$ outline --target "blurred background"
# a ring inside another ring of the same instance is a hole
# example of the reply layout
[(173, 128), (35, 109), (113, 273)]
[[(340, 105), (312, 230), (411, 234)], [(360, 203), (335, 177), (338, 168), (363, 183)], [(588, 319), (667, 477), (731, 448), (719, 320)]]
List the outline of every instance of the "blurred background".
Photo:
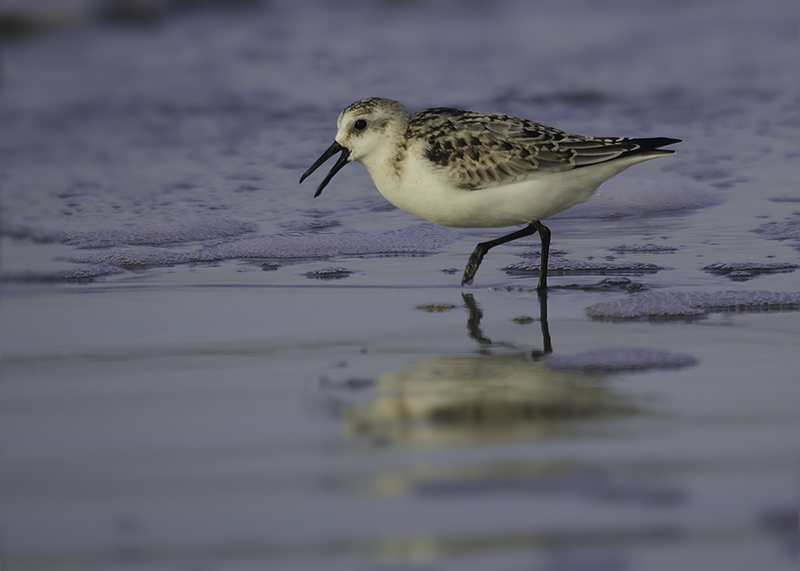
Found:
[[(790, 0), (770, 0), (758, 5), (742, 0), (717, 0), (641, 3), (618, 0), (576, 1), (565, 4), (512, 1), (387, 1), (288, 2), (266, 0), (3, 0), (0, 16), (3, 55), (2, 148), (3, 218), (6, 228), (28, 221), (42, 228), (78, 228), (97, 213), (117, 221), (131, 214), (156, 216), (215, 208), (265, 221), (272, 217), (265, 207), (282, 209), (285, 194), (293, 192), (297, 176), (330, 143), (339, 111), (354, 100), (374, 95), (397, 99), (413, 111), (424, 107), (450, 106), (514, 114), (576, 132), (597, 135), (664, 136), (687, 138), (687, 128), (714, 130), (715, 147), (688, 138), (669, 167), (704, 182), (730, 183), (730, 146), (769, 128), (796, 128), (796, 8)], [(347, 188), (353, 180), (370, 189), (364, 172), (353, 167), (341, 174)], [(260, 177), (258, 193), (241, 189), (244, 172)], [(237, 190), (239, 195), (236, 206), (228, 198)], [(684, 162), (698, 156), (703, 166)]]

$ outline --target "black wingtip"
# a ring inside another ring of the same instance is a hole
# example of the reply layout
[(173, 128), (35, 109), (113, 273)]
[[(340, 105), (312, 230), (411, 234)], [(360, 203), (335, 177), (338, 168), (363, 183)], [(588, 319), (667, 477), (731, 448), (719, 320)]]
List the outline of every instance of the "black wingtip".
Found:
[(682, 140), (676, 138), (659, 137), (653, 138), (640, 139), (636, 142), (641, 146), (642, 150), (657, 150), (664, 146), (665, 146), (682, 142)]

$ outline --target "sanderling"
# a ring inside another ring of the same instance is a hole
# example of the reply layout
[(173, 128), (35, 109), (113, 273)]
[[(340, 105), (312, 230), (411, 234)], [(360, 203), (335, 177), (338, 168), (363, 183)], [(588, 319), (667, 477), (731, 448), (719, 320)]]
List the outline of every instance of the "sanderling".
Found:
[(507, 115), (475, 112), (446, 108), (431, 108), (411, 114), (395, 100), (372, 97), (352, 103), (338, 116), (336, 140), (300, 178), (301, 183), (334, 154), (341, 152), (338, 160), (319, 185), (314, 196), (318, 196), (336, 173), (349, 162), (358, 161), (365, 166), (379, 192), (395, 206), (436, 224), (452, 227), (503, 227), (524, 224), (528, 225), (510, 234), (477, 245), (468, 262), (462, 280), (462, 285), (471, 282), (485, 254), (495, 246), (539, 232), (542, 244), (538, 291), (545, 291), (551, 231), (539, 221), (588, 199), (601, 183), (634, 164), (674, 152), (660, 147), (681, 141), (673, 138), (640, 138), (594, 137), (575, 135), (531, 121)]

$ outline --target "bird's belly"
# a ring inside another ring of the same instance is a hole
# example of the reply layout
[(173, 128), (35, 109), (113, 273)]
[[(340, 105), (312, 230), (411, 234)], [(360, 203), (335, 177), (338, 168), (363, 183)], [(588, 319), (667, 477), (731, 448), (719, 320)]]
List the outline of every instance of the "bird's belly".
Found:
[(456, 227), (503, 227), (529, 223), (534, 220), (541, 220), (567, 209), (576, 204), (587, 200), (599, 185), (582, 181), (575, 185), (570, 178), (565, 182), (558, 172), (536, 180), (477, 190), (465, 190), (433, 183), (405, 185), (401, 188), (378, 188), (382, 195), (399, 208), (427, 220), (443, 226)]
[(383, 196), (396, 206), (410, 213), (440, 225), (454, 227), (502, 227), (529, 223), (535, 220), (545, 219), (589, 199), (601, 183), (636, 163), (653, 158), (658, 155), (631, 157), (625, 160), (610, 161), (590, 166), (554, 173), (541, 173), (535, 178), (520, 182), (477, 190), (458, 189), (442, 177), (427, 173), (422, 169), (416, 170), (414, 176), (377, 178), (373, 177), (376, 186)]

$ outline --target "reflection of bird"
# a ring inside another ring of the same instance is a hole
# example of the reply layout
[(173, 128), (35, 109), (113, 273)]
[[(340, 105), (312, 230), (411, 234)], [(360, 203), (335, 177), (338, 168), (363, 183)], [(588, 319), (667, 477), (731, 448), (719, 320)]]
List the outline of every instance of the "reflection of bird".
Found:
[[(467, 328), (470, 337), (485, 347), (493, 344), (491, 340), (484, 336), (480, 324), (483, 314), (471, 293), (461, 294), (465, 305), (469, 312), (469, 317), (467, 323)], [(553, 352), (549, 328), (547, 313), (547, 295), (543, 294), (538, 296), (540, 309), (540, 323), (543, 347), (541, 351), (537, 350), (532, 351), (531, 356), (535, 359)], [(502, 342), (501, 345), (509, 345)]]
[(467, 265), (461, 284), (470, 283), (484, 255), (494, 246), (539, 232), (542, 242), (541, 270), (537, 290), (546, 290), (546, 272), (551, 231), (539, 221), (588, 199), (601, 183), (636, 163), (676, 152), (659, 148), (680, 141), (672, 138), (597, 138), (571, 134), (534, 122), (505, 115), (472, 112), (446, 108), (426, 109), (410, 115), (400, 103), (389, 99), (367, 98), (351, 104), (339, 116), (335, 141), (301, 177), (301, 182), (337, 152), (342, 154), (318, 187), (315, 196), (319, 195), (334, 175), (347, 163), (356, 160), (366, 167), (380, 193), (395, 206), (437, 224), (455, 227), (500, 227), (527, 224), (525, 228), (494, 240), (478, 244)]
[(351, 436), (379, 441), (398, 441), (415, 445), (441, 445), (493, 441), (548, 439), (577, 428), (579, 420), (596, 419), (628, 414), (635, 410), (630, 402), (598, 383), (598, 377), (582, 373), (549, 371), (543, 362), (533, 362), (524, 354), (441, 357), (408, 363), (398, 370), (381, 375), (376, 380), (377, 397), (371, 402), (354, 406), (346, 415)]

